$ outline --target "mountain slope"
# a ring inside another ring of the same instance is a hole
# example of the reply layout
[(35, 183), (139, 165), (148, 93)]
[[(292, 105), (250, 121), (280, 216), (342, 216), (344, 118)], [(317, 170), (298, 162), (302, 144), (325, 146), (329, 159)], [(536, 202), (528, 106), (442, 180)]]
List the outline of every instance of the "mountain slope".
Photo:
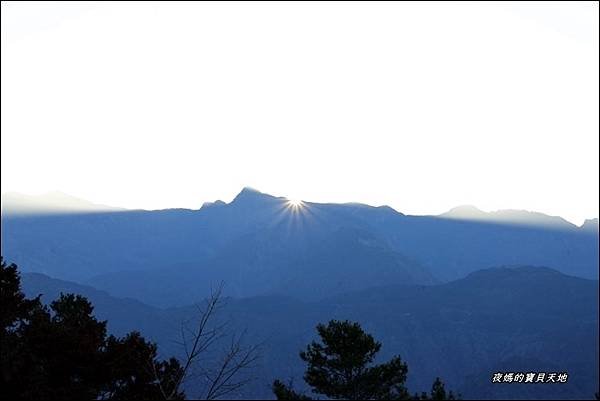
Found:
[(526, 212), (517, 213), (520, 217), (532, 215), (528, 224), (511, 224), (506, 219), (501, 222), (430, 216), (406, 216), (388, 207), (373, 207), (357, 204), (320, 204), (307, 202), (300, 208), (290, 207), (285, 198), (276, 197), (246, 188), (231, 202), (205, 205), (199, 210), (171, 209), (167, 210), (38, 215), (7, 215), (2, 218), (2, 255), (32, 271), (45, 273), (59, 278), (86, 282), (115, 294), (124, 295), (137, 288), (136, 296), (153, 303), (160, 299), (163, 305), (181, 305), (204, 295), (209, 287), (221, 281), (228, 281), (233, 296), (282, 293), (311, 299), (382, 284), (422, 284), (456, 279), (482, 267), (519, 264), (551, 266), (565, 273), (590, 278), (598, 278), (598, 225), (589, 223), (580, 228), (552, 217)]
[(58, 298), (61, 293), (71, 293), (83, 295), (91, 301), (94, 307), (94, 315), (101, 320), (108, 320), (108, 329), (112, 334), (123, 335), (136, 328), (144, 328), (145, 333), (151, 336), (153, 332), (152, 327), (161, 325), (160, 318), (161, 311), (156, 308), (146, 305), (139, 301), (131, 298), (116, 298), (103, 291), (87, 286), (67, 281), (55, 279), (39, 273), (22, 273), (21, 278), (21, 283), (24, 293), (30, 298), (41, 295), (42, 302), (49, 303)]
[(385, 242), (366, 231), (357, 228), (311, 225), (301, 228), (283, 218), (278, 225), (260, 228), (255, 232), (240, 236), (224, 246), (216, 255), (201, 263), (180, 264), (171, 268), (147, 271), (121, 272), (94, 277), (88, 282), (93, 286), (106, 289), (118, 296), (133, 296), (150, 304), (164, 307), (194, 302), (209, 293), (210, 289), (222, 282), (226, 283), (228, 296), (243, 297), (271, 294), (281, 294), (307, 300), (322, 298), (343, 292), (392, 283), (417, 284), (430, 284), (437, 281), (424, 267), (388, 247)]
[[(333, 318), (357, 321), (383, 343), (381, 360), (400, 354), (409, 366), (409, 388), (414, 391), (427, 389), (436, 375), (442, 377), (450, 388), (460, 391), (465, 398), (531, 398), (566, 399), (589, 398), (598, 388), (598, 282), (567, 276), (549, 268), (525, 266), (496, 268), (474, 272), (464, 279), (432, 286), (385, 286), (347, 293), (315, 302), (300, 302), (288, 297), (277, 296), (230, 299), (220, 317), (231, 322), (230, 329), (247, 330), (249, 342), (264, 342), (261, 364), (255, 371), (257, 380), (243, 389), (238, 397), (271, 397), (268, 385), (275, 378), (295, 378), (294, 383), (301, 387), (303, 367), (297, 352), (315, 337), (315, 325)], [(182, 352), (174, 343), (178, 338), (180, 323), (197, 316), (196, 306), (190, 306), (162, 310), (144, 306), (148, 318), (139, 319), (128, 314), (139, 313), (140, 305), (131, 305), (128, 300), (98, 302), (96, 310), (99, 316), (110, 319), (110, 327), (138, 329), (160, 343), (162, 353), (167, 355)], [(569, 383), (562, 385), (538, 385), (528, 386), (492, 385), (489, 380), (495, 371), (565, 371), (569, 373)], [(95, 302), (104, 296), (90, 289), (38, 276), (37, 286), (32, 290), (32, 280), (25, 273), (24, 286), (29, 294), (43, 293), (46, 285), (52, 286), (54, 292), (62, 289), (86, 291)]]

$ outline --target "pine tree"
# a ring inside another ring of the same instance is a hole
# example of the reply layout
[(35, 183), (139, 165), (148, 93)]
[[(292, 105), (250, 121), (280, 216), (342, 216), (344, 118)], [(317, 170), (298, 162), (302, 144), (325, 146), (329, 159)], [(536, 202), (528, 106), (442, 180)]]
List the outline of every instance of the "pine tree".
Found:
[[(381, 348), (381, 344), (363, 330), (359, 324), (347, 321), (332, 320), (327, 325), (321, 324), (316, 327), (321, 341), (313, 341), (300, 354), (300, 358), (308, 364), (304, 376), (305, 382), (312, 388), (312, 392), (333, 399), (358, 400), (391, 400), (414, 399), (430, 399), (427, 394), (410, 396), (405, 384), (408, 370), (407, 366), (398, 355), (386, 363), (374, 364), (374, 358)], [(278, 400), (309, 400), (308, 396), (297, 393), (291, 386), (276, 380), (271, 387)], [(443, 384), (438, 377), (432, 386), (431, 399), (439, 400), (454, 399), (452, 392), (447, 395)]]

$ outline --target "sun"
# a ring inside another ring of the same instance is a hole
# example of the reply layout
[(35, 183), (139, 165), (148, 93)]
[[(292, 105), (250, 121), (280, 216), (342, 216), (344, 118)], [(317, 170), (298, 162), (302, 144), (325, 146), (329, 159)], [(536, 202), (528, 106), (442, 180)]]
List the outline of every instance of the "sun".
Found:
[(288, 207), (289, 207), (297, 209), (303, 207), (303, 203), (301, 200), (293, 199), (288, 199), (287, 202)]

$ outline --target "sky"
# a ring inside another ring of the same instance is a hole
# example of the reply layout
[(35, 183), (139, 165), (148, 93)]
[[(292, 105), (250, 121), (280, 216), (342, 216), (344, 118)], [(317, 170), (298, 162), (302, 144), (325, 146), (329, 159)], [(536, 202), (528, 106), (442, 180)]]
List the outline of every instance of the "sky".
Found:
[(577, 224), (598, 215), (599, 191), (599, 11), (597, 2), (507, 3), (340, 3), (40, 3), (1, 2), (1, 192), (40, 193), (57, 190), (98, 203), (131, 208), (200, 207), (204, 201), (230, 200), (246, 185), (274, 195), (317, 202), (356, 202), (390, 206), (406, 214), (437, 214), (467, 203), (485, 210), (526, 209), (561, 216)]

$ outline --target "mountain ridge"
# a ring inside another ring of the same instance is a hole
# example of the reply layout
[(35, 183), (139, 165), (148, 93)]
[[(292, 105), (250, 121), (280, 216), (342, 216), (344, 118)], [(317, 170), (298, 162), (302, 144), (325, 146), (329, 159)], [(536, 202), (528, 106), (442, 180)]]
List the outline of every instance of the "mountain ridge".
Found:
[(308, 298), (325, 296), (331, 291), (340, 292), (367, 287), (385, 281), (391, 284), (423, 284), (455, 280), (483, 267), (520, 264), (549, 266), (567, 274), (597, 279), (598, 233), (589, 222), (584, 230), (573, 226), (553, 227), (452, 219), (429, 216), (404, 215), (391, 208), (352, 204), (333, 204), (305, 202), (294, 206), (284, 197), (276, 197), (246, 188), (229, 204), (219, 203), (196, 210), (172, 209), (153, 211), (138, 210), (96, 213), (15, 216), (2, 218), (2, 255), (33, 271), (42, 272), (61, 279), (85, 282), (119, 296), (137, 288), (137, 297), (145, 301), (161, 299), (168, 305), (180, 305), (222, 280), (229, 281), (234, 295), (245, 296), (288, 290), (293, 293), (304, 293)]
[[(340, 294), (317, 301), (300, 301), (286, 294), (228, 299), (221, 318), (231, 323), (229, 329), (245, 331), (249, 342), (264, 342), (260, 368), (256, 370), (258, 381), (245, 386), (239, 398), (262, 398), (272, 396), (268, 384), (283, 373), (302, 385), (303, 365), (296, 354), (313, 338), (315, 324), (333, 319), (347, 319), (359, 322), (383, 344), (381, 357), (385, 359), (399, 354), (409, 367), (408, 385), (412, 390), (426, 390), (431, 386), (430, 377), (442, 376), (448, 387), (458, 391), (467, 399), (493, 395), (494, 387), (488, 383), (494, 371), (545, 371), (551, 369), (569, 372), (569, 383), (558, 388), (548, 385), (527, 387), (528, 398), (558, 399), (587, 397), (596, 390), (598, 373), (598, 314), (598, 281), (569, 276), (549, 268), (531, 266), (482, 268), (466, 278), (429, 286), (393, 286), (375, 287)], [(175, 344), (182, 322), (197, 317), (197, 306), (192, 305), (163, 309), (111, 297), (91, 287), (86, 287), (41, 275), (23, 273), (24, 292), (30, 297), (45, 292), (44, 302), (49, 302), (62, 291), (82, 290), (95, 306), (95, 313), (101, 320), (108, 319), (110, 332), (120, 335), (134, 329), (159, 344), (159, 352), (169, 355), (182, 355), (182, 350)], [(523, 389), (505, 385), (501, 390), (502, 398), (518, 398)]]
[[(268, 194), (251, 187), (246, 186), (228, 203), (221, 200), (209, 201), (204, 202), (199, 209), (182, 207), (158, 209), (133, 209), (99, 204), (58, 191), (52, 191), (39, 195), (28, 195), (17, 192), (6, 192), (2, 194), (2, 213), (7, 215), (24, 213), (19, 210), (18, 203), (25, 203), (27, 212), (31, 213), (30, 209), (38, 213), (47, 212), (58, 213), (62, 212), (109, 211), (153, 211), (178, 210), (201, 211), (213, 206), (227, 206), (252, 203), (286, 201), (285, 197)], [(460, 205), (438, 215), (430, 215), (437, 217), (470, 220), (485, 220), (512, 223), (522, 223), (564, 226), (583, 228), (587, 222), (597, 221), (598, 217), (587, 218), (579, 227), (560, 216), (555, 216), (535, 211), (530, 211), (522, 209), (501, 209), (494, 211), (486, 212), (473, 205)], [(390, 211), (401, 215), (405, 214), (388, 205), (374, 206), (367, 204), (355, 202), (332, 203), (328, 202), (313, 202), (307, 201), (306, 204), (323, 205), (336, 205), (361, 208), (371, 208)], [(74, 210), (67, 207), (57, 207), (55, 203), (48, 205), (44, 205), (44, 198), (52, 197), (64, 200), (67, 204), (75, 205)], [(425, 215), (407, 215), (411, 216), (427, 216)]]

